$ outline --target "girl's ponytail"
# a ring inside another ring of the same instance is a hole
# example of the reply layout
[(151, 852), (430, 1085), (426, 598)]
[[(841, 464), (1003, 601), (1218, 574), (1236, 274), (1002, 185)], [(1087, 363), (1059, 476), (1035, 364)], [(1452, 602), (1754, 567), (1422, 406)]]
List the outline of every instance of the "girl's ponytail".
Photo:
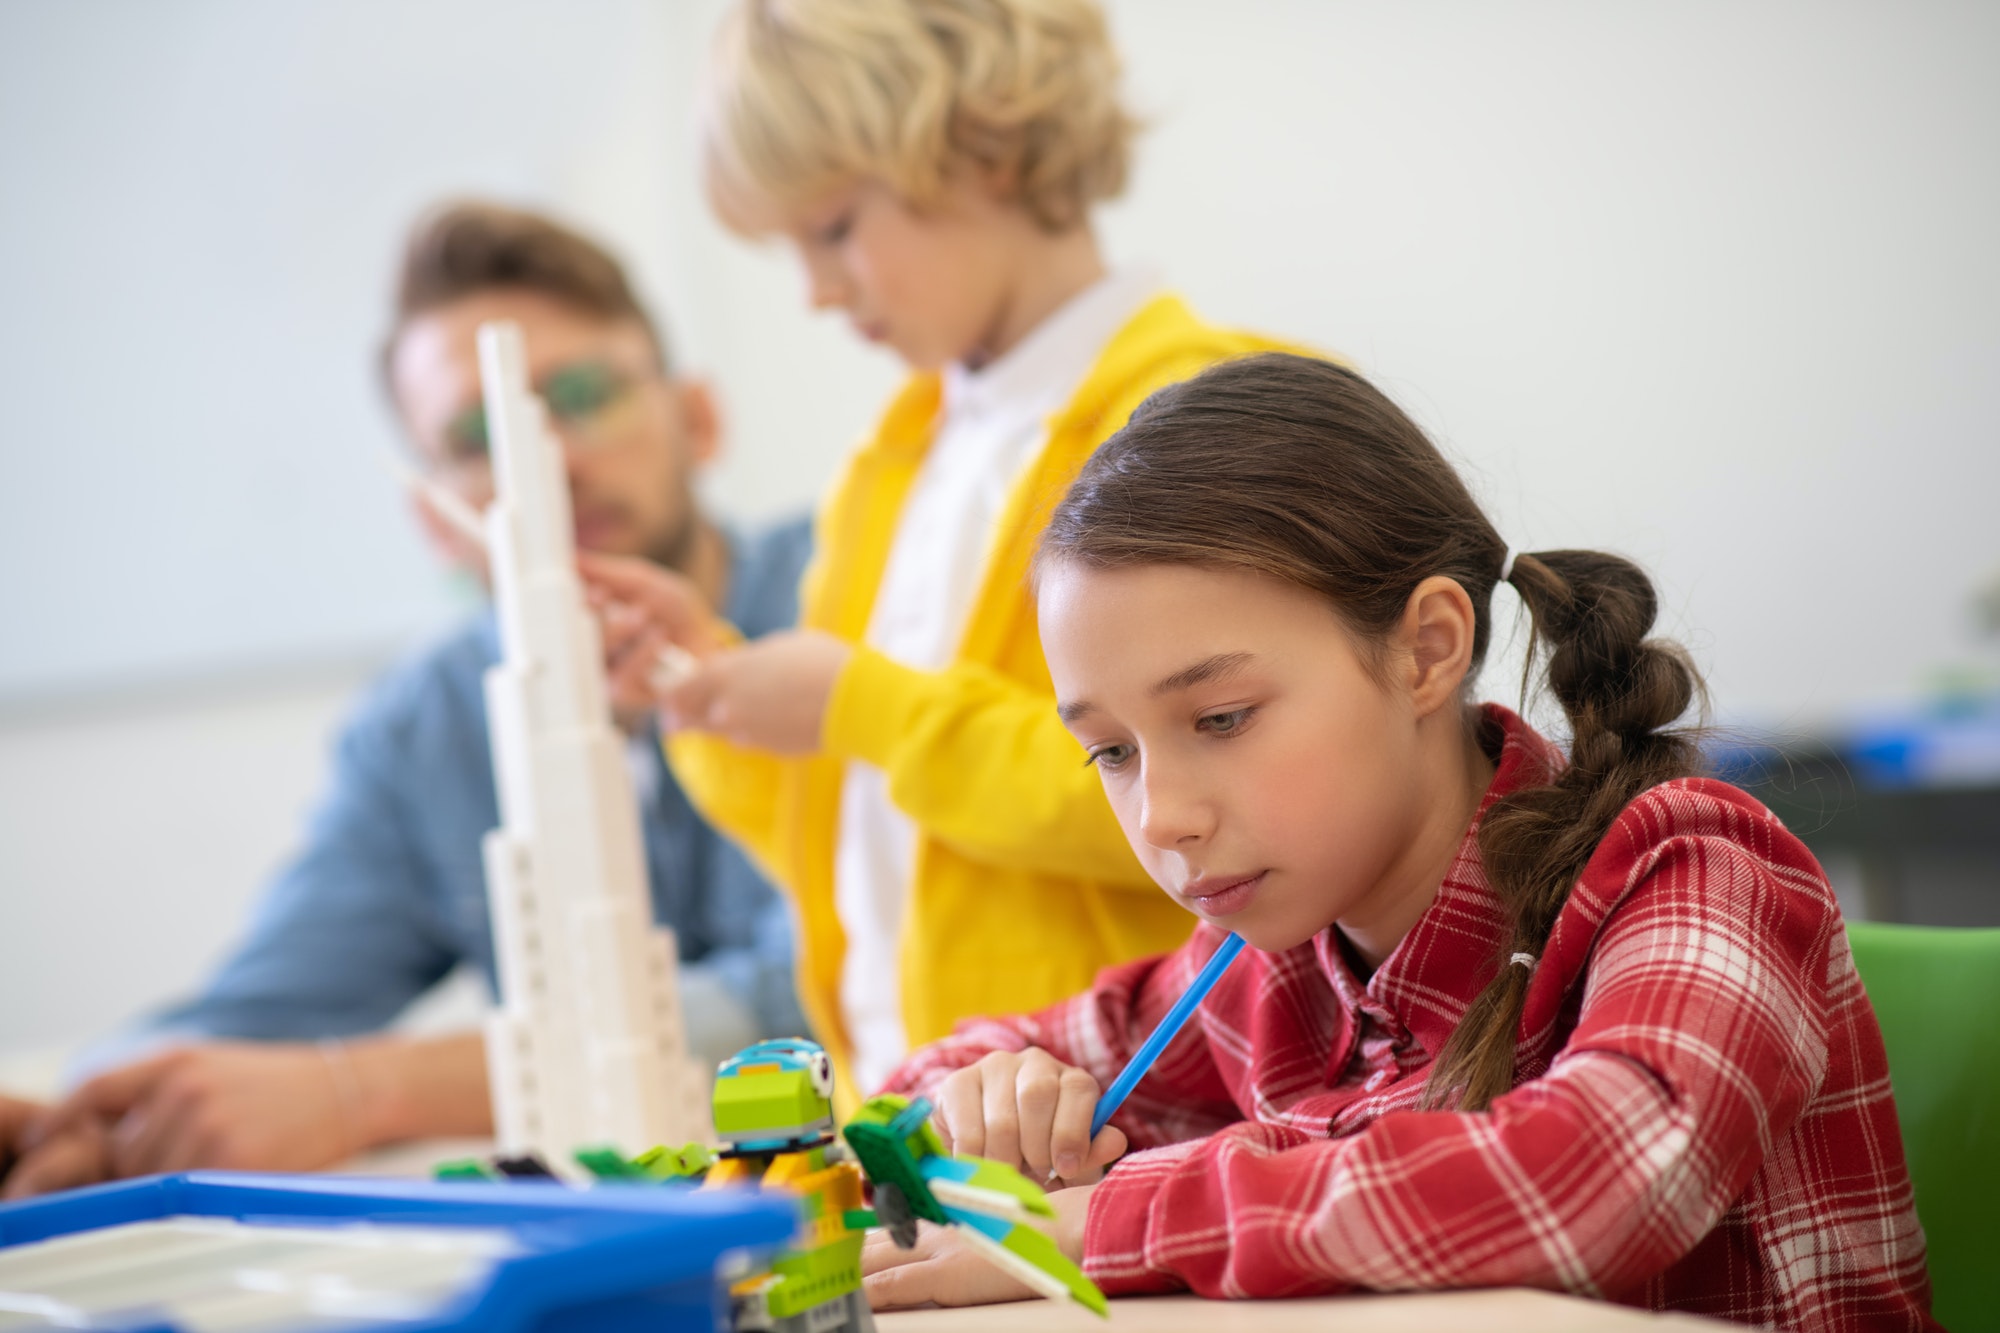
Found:
[(1670, 729), (1700, 693), (1700, 678), (1680, 645), (1647, 637), (1657, 614), (1656, 592), (1647, 576), (1629, 561), (1599, 552), (1566, 550), (1517, 556), (1510, 578), (1529, 610), (1534, 630), (1529, 659), (1546, 658), (1545, 685), (1565, 710), (1571, 730), (1569, 763), (1550, 785), (1515, 792), (1488, 809), (1478, 839), (1489, 884), (1512, 920), (1512, 937), (1498, 974), (1476, 998), (1433, 1065), (1426, 1093), (1427, 1104), (1479, 1110), (1512, 1087), (1515, 1070), (1515, 1036), (1533, 967), (1576, 878), (1619, 812), (1642, 790), (1695, 771), (1699, 755), (1692, 735)]

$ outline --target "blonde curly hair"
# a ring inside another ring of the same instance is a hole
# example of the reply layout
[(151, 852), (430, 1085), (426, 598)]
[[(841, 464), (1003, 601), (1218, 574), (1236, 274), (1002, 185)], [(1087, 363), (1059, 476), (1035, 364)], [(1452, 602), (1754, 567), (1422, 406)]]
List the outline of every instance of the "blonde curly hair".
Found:
[(825, 195), (858, 181), (881, 181), (920, 209), (938, 199), (954, 178), (968, 169), (990, 175), (1043, 229), (1056, 234), (1083, 223), (1091, 204), (1118, 196), (1127, 181), (1131, 140), (1138, 126), (1118, 97), (1119, 63), (1095, 0), (738, 0), (719, 28), (702, 87), (700, 121), (705, 183), (718, 215), (739, 232), (769, 231)]

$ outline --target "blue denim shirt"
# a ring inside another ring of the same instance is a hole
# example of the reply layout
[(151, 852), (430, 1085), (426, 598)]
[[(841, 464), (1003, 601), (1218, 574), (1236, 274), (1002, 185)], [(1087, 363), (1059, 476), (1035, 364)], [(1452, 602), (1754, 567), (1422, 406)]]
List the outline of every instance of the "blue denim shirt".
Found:
[[(462, 962), (478, 967), (493, 985), (494, 954), (481, 855), (482, 837), (499, 822), (483, 694), (483, 673), (499, 659), (497, 628), (490, 610), (377, 682), (355, 710), (337, 743), (330, 789), (312, 817), (306, 844), (265, 893), (244, 938), (198, 997), (154, 1016), (139, 1039), (181, 1035), (296, 1041), (377, 1030)], [(793, 937), (785, 903), (737, 849), (699, 819), (654, 744), (643, 748), (656, 769), (642, 817), (655, 917), (676, 931), (690, 1034), (701, 1050), (701, 996), (725, 992), (764, 1036), (805, 1033), (792, 982)], [(733, 535), (728, 615), (751, 638), (795, 623), (799, 576), (809, 551), (810, 526), (802, 519), (751, 537)]]

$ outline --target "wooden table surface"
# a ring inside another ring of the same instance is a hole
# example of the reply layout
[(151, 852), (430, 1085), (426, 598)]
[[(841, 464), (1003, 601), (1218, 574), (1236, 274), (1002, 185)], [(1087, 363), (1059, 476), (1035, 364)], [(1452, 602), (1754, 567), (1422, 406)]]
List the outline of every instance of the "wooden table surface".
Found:
[(1103, 1333), (1108, 1328), (1150, 1333), (1398, 1333), (1467, 1329), (1482, 1333), (1674, 1333), (1715, 1333), (1727, 1325), (1683, 1315), (1656, 1315), (1592, 1301), (1522, 1289), (1435, 1294), (1381, 1295), (1277, 1301), (1211, 1301), (1185, 1295), (1113, 1300), (1109, 1325), (1076, 1306), (1037, 1301), (956, 1309), (919, 1310), (875, 1315), (879, 1333)]

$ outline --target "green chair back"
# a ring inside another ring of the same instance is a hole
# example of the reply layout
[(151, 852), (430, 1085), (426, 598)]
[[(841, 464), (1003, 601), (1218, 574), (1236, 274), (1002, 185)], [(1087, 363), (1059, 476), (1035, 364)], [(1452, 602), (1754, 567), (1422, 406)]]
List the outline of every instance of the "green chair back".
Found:
[(1954, 1333), (2000, 1333), (2000, 929), (1973, 930), (1852, 922), (1847, 927), (1854, 960), (1882, 1029), (1906, 1156), (1927, 1241), (1935, 1318)]

